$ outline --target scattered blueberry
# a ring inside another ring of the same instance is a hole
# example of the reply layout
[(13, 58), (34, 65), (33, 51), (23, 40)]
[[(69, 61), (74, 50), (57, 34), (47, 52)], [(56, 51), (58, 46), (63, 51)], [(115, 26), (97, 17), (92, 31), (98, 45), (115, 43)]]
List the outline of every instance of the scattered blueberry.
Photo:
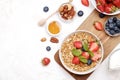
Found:
[(87, 65), (91, 65), (92, 64), (92, 60), (90, 58), (87, 63)]
[(43, 9), (44, 12), (48, 12), (49, 10), (49, 9), (46, 5)]
[(46, 48), (47, 51), (50, 51), (51, 49), (50, 45), (49, 47), (48, 45)]
[(113, 17), (113, 22), (116, 22), (117, 20), (117, 18), (115, 17)]
[(78, 16), (83, 16), (84, 12), (81, 10), (79, 11), (78, 12)]
[(99, 13), (99, 16), (100, 18), (104, 18), (106, 15), (102, 13)]

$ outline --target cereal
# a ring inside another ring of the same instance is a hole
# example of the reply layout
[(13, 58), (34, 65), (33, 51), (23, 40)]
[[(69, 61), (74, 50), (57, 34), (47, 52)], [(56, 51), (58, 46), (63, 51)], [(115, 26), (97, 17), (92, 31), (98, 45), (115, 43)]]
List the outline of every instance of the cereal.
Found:
[[(98, 62), (99, 62), (101, 58), (96, 61), (94, 61), (90, 64), (92, 65), (87, 66), (89, 65), (82, 63), (76, 65), (72, 63), (72, 60), (74, 56), (73, 55), (71, 51), (74, 47), (73, 42), (77, 40), (79, 40), (80, 41), (85, 39), (89, 41), (87, 42), (96, 41), (96, 38), (92, 35), (90, 33), (84, 32), (78, 32), (73, 34), (72, 34), (65, 39), (61, 47), (61, 52), (63, 61), (68, 68), (69, 66), (69, 68), (79, 72), (83, 72), (88, 70), (96, 66)], [(101, 47), (100, 47), (98, 52), (101, 54)]]

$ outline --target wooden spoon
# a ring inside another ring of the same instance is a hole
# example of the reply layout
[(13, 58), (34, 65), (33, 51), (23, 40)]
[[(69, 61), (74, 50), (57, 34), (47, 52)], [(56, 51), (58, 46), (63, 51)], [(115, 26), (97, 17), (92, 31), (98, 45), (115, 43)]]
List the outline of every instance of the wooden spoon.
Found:
[[(42, 27), (46, 22), (47, 20), (58, 12), (58, 10), (56, 11), (50, 15), (45, 19), (44, 18), (39, 21), (38, 25)], [(69, 3), (70, 3), (74, 0), (69, 0), (68, 4)]]

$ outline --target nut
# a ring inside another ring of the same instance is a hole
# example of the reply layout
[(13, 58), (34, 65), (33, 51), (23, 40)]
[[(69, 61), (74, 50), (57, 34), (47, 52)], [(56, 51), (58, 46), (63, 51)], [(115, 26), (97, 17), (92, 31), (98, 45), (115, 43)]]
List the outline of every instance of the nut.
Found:
[(59, 40), (57, 38), (53, 37), (51, 37), (50, 42), (55, 43), (59, 43)]
[(42, 39), (41, 37), (41, 42), (45, 42), (46, 40), (46, 38), (44, 36)]

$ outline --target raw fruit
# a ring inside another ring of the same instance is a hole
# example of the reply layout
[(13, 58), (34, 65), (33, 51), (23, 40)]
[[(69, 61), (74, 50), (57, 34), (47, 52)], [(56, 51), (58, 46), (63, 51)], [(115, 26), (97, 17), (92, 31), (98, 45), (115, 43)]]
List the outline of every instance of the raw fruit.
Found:
[(90, 51), (95, 52), (99, 50), (99, 47), (97, 43), (95, 42), (91, 42), (90, 47)]
[(106, 15), (102, 13), (99, 13), (99, 16), (100, 18), (104, 18)]
[(48, 12), (49, 10), (49, 9), (46, 5), (43, 9), (44, 12)]
[(87, 65), (91, 65), (92, 64), (92, 60), (90, 58), (87, 63)]
[(46, 48), (47, 51), (50, 51), (51, 49), (50, 45), (49, 47), (48, 45)]
[(101, 22), (97, 21), (95, 21), (94, 24), (93, 24), (97, 31), (98, 30), (100, 31), (103, 30), (103, 26)]
[(81, 54), (84, 58), (89, 59), (90, 56), (88, 52), (82, 52), (82, 54)]
[(46, 66), (47, 65), (50, 63), (50, 59), (46, 57), (42, 59), (42, 64)]
[(111, 13), (116, 11), (116, 7), (112, 4), (106, 4), (105, 7), (105, 12), (107, 13)]
[(78, 63), (79, 65), (80, 61), (79, 57), (74, 57), (72, 61), (72, 63), (77, 65)]
[(92, 58), (93, 61), (96, 61), (101, 58), (101, 54), (95, 53), (94, 52), (94, 56)]
[(113, 0), (113, 4), (117, 7), (120, 8), (120, 0)]
[(82, 48), (82, 43), (80, 41), (76, 41), (72, 44), (74, 44), (74, 48), (75, 47), (78, 49)]
[(83, 5), (88, 7), (89, 5), (89, 1), (87, 0), (81, 0), (81, 2)]
[(102, 5), (97, 5), (97, 8), (102, 12), (106, 11), (105, 10), (104, 6)]
[(78, 16), (83, 16), (84, 12), (80, 10), (79, 12), (78, 10)]

